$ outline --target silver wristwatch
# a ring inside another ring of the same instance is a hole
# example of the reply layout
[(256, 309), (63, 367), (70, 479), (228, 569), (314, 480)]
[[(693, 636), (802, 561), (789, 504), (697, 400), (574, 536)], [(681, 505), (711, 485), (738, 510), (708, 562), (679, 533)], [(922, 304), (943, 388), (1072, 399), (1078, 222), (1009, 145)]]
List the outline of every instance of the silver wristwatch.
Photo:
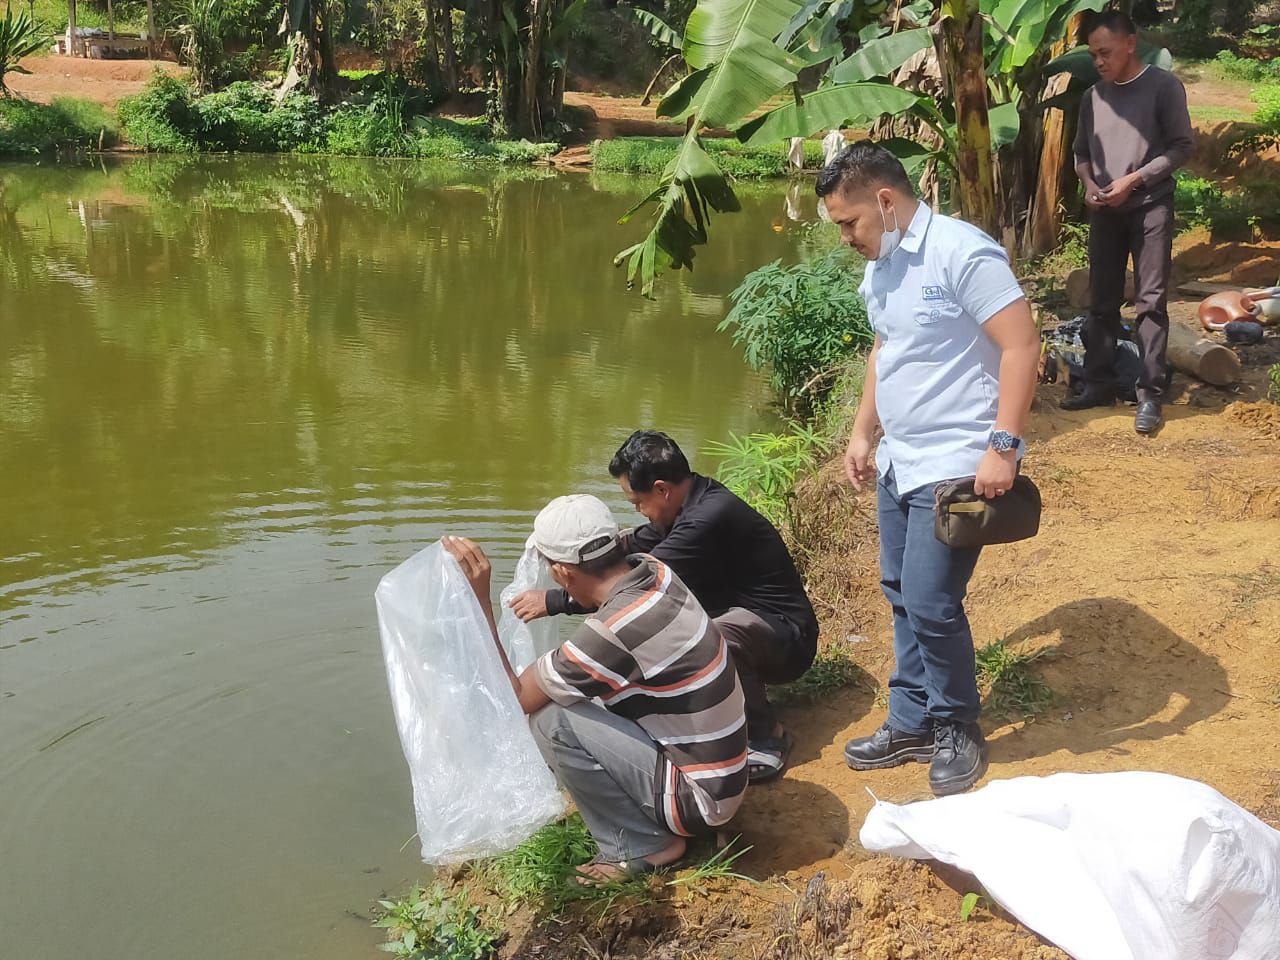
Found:
[(1010, 452), (1008, 451), (1016, 450), (1021, 442), (1021, 438), (1015, 436), (1007, 430), (996, 430), (991, 434), (990, 445), (991, 449), (999, 453)]

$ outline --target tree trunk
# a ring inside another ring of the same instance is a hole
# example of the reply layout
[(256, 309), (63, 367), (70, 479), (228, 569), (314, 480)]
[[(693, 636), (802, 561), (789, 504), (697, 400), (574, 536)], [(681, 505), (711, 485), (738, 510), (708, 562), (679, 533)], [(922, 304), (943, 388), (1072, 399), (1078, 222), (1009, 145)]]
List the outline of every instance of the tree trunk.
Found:
[(452, 19), (452, 0), (441, 0), (440, 25), (444, 58), (443, 62), (445, 91), (449, 95), (457, 92), (459, 88), (458, 69)]
[(425, 0), (425, 29), (428, 51), (428, 61), (427, 78), (428, 87), (439, 86), (442, 80), (441, 52), (438, 38), (439, 30), (437, 15), (437, 0)]
[[(1076, 128), (1077, 114), (1055, 108), (1045, 111), (1043, 123), (1043, 144), (1039, 158), (1035, 193), (1029, 210), (1022, 251), (1028, 257), (1041, 255), (1053, 249), (1057, 243), (1064, 201), (1074, 183), (1072, 146)], [(1070, 50), (1084, 20), (1085, 14), (1078, 14), (1070, 18), (1063, 38), (1053, 45), (1048, 57), (1054, 58)], [(1048, 99), (1064, 92), (1070, 84), (1070, 74), (1063, 73), (1049, 79), (1041, 98)]]
[(944, 0), (942, 11), (947, 65), (955, 104), (957, 124), (957, 163), (959, 200), (963, 217), (998, 240), (1001, 234), (995, 196), (984, 50), (984, 23), (980, 15), (978, 0)]
[(540, 140), (542, 136), (542, 117), (541, 113), (543, 76), (542, 51), (548, 16), (547, 10), (550, 0), (530, 0), (530, 41), (525, 53), (525, 70), (517, 120), (517, 132), (534, 140)]
[(154, 59), (156, 51), (156, 37), (154, 11), (154, 0), (147, 0), (147, 23), (148, 45), (148, 59)]

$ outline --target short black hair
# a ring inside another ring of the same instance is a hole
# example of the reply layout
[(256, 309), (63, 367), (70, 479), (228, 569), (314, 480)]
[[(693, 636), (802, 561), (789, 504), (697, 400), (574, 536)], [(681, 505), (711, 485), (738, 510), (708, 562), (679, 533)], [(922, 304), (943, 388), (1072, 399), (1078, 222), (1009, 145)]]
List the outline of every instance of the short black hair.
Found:
[(599, 577), (623, 564), (626, 560), (626, 554), (620, 542), (608, 552), (600, 556), (575, 565), (580, 570), (587, 575)]
[(692, 476), (692, 472), (688, 460), (676, 442), (665, 433), (649, 430), (637, 430), (618, 448), (608, 467), (611, 477), (619, 478), (625, 475), (632, 490), (639, 492), (649, 492), (656, 481), (661, 480), (671, 483), (678, 483)]
[(1082, 42), (1087, 43), (1088, 37), (1092, 35), (1096, 30), (1105, 28), (1116, 34), (1131, 36), (1136, 36), (1137, 32), (1136, 26), (1132, 18), (1122, 11), (1113, 9), (1093, 13), (1086, 18), (1081, 32)]
[(819, 197), (826, 197), (843, 188), (861, 189), (867, 187), (894, 187), (914, 195), (914, 188), (901, 161), (888, 149), (869, 139), (863, 139), (843, 148), (819, 173), (816, 185), (816, 192)]

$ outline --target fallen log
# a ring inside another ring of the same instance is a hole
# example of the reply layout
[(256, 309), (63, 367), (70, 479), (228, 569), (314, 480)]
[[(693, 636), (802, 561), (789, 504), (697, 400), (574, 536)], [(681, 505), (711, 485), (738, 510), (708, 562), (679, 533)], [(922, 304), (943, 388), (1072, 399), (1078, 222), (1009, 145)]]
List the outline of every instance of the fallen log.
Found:
[(1178, 370), (1214, 386), (1225, 386), (1235, 382), (1240, 378), (1241, 364), (1235, 353), (1225, 346), (1200, 337), (1186, 326), (1174, 322), (1170, 324), (1167, 355), (1169, 362)]

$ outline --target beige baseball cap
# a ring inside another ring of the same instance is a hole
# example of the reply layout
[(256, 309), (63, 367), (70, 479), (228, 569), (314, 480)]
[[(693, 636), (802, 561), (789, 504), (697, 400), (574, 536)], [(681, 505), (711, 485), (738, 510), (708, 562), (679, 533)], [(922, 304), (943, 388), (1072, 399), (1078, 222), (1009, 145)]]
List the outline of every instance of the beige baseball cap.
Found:
[(603, 556), (619, 544), (620, 530), (607, 505), (595, 496), (582, 494), (557, 497), (540, 511), (535, 520), (530, 543), (551, 562), (578, 564)]

